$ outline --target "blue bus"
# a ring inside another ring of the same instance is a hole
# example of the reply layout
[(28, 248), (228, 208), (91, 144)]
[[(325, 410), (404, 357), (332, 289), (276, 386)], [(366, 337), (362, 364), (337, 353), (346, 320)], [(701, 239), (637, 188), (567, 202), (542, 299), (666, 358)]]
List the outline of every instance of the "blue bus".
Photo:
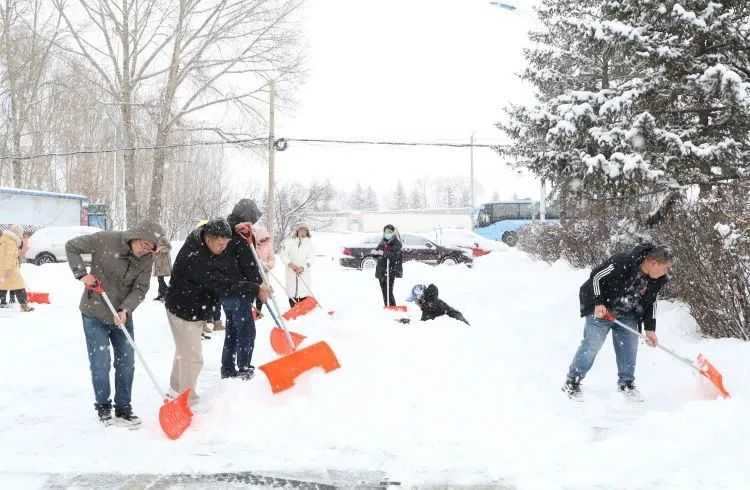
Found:
[[(486, 238), (494, 240), (500, 240), (510, 246), (515, 246), (518, 240), (518, 230), (524, 226), (540, 219), (539, 202), (529, 199), (515, 200), (490, 202), (482, 205), (477, 216), (477, 225), (475, 232)], [(559, 222), (559, 207), (555, 205), (548, 205), (545, 210), (545, 219), (554, 222)]]

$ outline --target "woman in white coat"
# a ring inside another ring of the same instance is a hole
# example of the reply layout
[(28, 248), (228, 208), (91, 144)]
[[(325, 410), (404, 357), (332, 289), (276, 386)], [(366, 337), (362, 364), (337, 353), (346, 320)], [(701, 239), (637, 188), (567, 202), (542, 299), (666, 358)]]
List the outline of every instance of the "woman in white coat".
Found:
[(286, 274), (286, 288), (287, 294), (290, 299), (289, 302), (292, 307), (298, 302), (312, 295), (311, 291), (308, 288), (312, 286), (311, 266), (314, 253), (309, 227), (303, 224), (295, 226), (294, 234), (283, 242), (281, 252), (281, 259), (285, 266)]

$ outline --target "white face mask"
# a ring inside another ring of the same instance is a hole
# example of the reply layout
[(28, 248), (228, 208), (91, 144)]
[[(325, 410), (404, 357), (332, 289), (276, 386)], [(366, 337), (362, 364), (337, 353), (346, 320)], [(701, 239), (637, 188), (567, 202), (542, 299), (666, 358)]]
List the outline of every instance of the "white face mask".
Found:
[(389, 240), (394, 237), (393, 232), (384, 232), (383, 237), (384, 235), (384, 239)]

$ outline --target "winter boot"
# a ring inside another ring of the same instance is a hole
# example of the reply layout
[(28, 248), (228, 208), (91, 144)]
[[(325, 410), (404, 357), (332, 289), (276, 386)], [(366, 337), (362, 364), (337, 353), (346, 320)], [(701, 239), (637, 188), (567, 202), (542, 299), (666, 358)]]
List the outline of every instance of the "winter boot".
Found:
[(226, 370), (222, 369), (221, 372), (221, 377), (222, 379), (235, 378), (238, 376), (238, 371), (234, 370)]
[(622, 384), (618, 384), (618, 391), (624, 395), (627, 400), (634, 402), (644, 402), (644, 398), (640, 392), (636, 387), (633, 382)]
[(570, 399), (578, 401), (582, 401), (583, 395), (580, 384), (580, 380), (576, 378), (568, 378), (562, 388), (562, 391), (566, 393)]
[(137, 416), (133, 414), (132, 408), (128, 404), (128, 406), (120, 408), (115, 407), (115, 417), (114, 422), (118, 425), (133, 429), (137, 428), (141, 424), (141, 420)]
[(104, 426), (108, 426), (112, 425), (113, 420), (112, 419), (112, 412), (111, 405), (108, 404), (104, 405), (95, 404), (95, 408), (97, 412), (99, 420)]
[(240, 369), (237, 374), (237, 377), (245, 381), (247, 381), (253, 378), (255, 373), (255, 367), (251, 365), (250, 367)]

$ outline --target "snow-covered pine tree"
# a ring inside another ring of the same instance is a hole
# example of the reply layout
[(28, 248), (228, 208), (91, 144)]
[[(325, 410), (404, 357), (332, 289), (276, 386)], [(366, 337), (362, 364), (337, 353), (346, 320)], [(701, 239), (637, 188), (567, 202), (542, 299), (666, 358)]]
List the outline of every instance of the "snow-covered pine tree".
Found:
[(537, 45), (525, 53), (530, 67), (521, 76), (537, 88), (539, 102), (531, 106), (511, 106), (508, 110), (510, 121), (499, 126), (514, 139), (512, 151), (521, 156), (528, 168), (559, 186), (567, 183), (600, 196), (643, 191), (643, 185), (665, 187), (698, 182), (706, 184), (719, 178), (747, 175), (750, 114), (747, 14), (746, 2), (730, 1), (723, 5), (706, 0), (676, 1), (637, 0), (599, 1), (544, 0), (538, 10), (544, 29), (530, 35)]
[(603, 0), (543, 0), (537, 11), (543, 27), (529, 35), (535, 46), (524, 51), (529, 66), (520, 76), (536, 88), (538, 102), (531, 105), (512, 105), (506, 110), (510, 121), (499, 125), (513, 140), (512, 152), (521, 157), (522, 164), (557, 187), (566, 190), (583, 190), (600, 195), (637, 190), (642, 182), (659, 177), (658, 169), (651, 168), (632, 147), (629, 133), (634, 116), (632, 100), (635, 95), (633, 85), (643, 76), (642, 61), (619, 39), (601, 34), (603, 22)]
[(392, 203), (393, 209), (399, 210), (408, 208), (408, 201), (406, 193), (402, 182), (399, 180), (393, 195)]
[(720, 3), (708, 0), (622, 0), (605, 2), (602, 10), (605, 20), (596, 32), (596, 37), (610, 43), (621, 45), (639, 59), (644, 73), (627, 84), (631, 100), (620, 97), (609, 100), (609, 106), (629, 105), (633, 120), (626, 134), (633, 152), (640, 157), (637, 162), (663, 174), (662, 179), (680, 184), (700, 183), (702, 192), (710, 190), (712, 181), (749, 176), (750, 163), (750, 30), (748, 23), (750, 12), (746, 0), (726, 0)]
[(365, 191), (360, 182), (357, 182), (356, 186), (350, 195), (348, 204), (351, 209), (356, 210), (362, 210), (367, 209), (367, 203)]

